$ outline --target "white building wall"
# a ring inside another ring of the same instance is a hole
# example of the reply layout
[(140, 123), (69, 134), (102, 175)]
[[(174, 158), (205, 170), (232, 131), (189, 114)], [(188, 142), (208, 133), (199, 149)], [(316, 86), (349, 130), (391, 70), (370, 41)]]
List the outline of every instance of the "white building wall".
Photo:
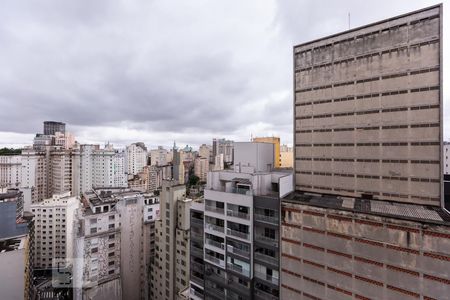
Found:
[(22, 179), (22, 159), (20, 155), (6, 155), (4, 156), (0, 156), (0, 187), (19, 187)]
[(126, 147), (126, 154), (127, 160), (128, 174), (131, 175), (135, 175), (142, 170), (145, 165), (147, 165), (147, 150), (141, 145), (137, 145), (142, 143), (134, 143), (129, 146)]

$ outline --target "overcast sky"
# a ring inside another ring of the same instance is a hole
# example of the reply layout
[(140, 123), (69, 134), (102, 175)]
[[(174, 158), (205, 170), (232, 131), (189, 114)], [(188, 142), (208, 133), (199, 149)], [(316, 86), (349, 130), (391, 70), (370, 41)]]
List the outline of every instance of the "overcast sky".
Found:
[[(249, 140), (251, 135), (280, 135), (282, 143), (292, 144), (292, 49), (293, 45), (348, 29), (348, 12), (351, 16), (352, 28), (438, 3), (434, 1), (405, 0), (349, 1), (302, 1), (298, 0), (256, 1), (166, 1), (56, 0), (50, 1), (0, 0), (0, 146), (31, 144), (34, 133), (42, 131), (42, 121), (47, 120), (64, 121), (80, 143), (102, 143), (109, 141), (119, 146), (142, 140), (150, 147), (161, 145), (170, 146), (175, 139), (179, 145), (210, 143), (213, 137), (224, 137), (240, 141)], [(449, 76), (450, 56), (444, 56), (445, 85), (444, 94), (444, 117), (447, 125), (450, 121)], [(450, 11), (448, 2), (444, 9), (444, 53), (449, 52), (450, 27), (449, 23)], [(450, 138), (446, 125), (443, 132), (446, 139)]]

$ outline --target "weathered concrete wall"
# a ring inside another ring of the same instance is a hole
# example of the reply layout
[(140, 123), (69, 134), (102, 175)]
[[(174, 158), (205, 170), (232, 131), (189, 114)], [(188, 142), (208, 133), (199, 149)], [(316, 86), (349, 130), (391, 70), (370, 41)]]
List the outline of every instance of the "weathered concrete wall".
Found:
[(339, 210), (314, 207), (307, 205), (283, 202), (282, 207), (284, 218), (282, 222), (282, 254), (281, 271), (282, 299), (295, 299), (310, 295), (324, 299), (346, 299), (350, 297), (362, 299), (447, 299), (450, 292), (450, 227), (404, 220)]
[(441, 159), (442, 101), (440, 91), (441, 49), (440, 7), (430, 9), (381, 22), (375, 24), (294, 47), (295, 73), (295, 155), (296, 189), (321, 193), (340, 194), (359, 197), (363, 194), (369, 194), (380, 199), (435, 205), (440, 205), (442, 174)]

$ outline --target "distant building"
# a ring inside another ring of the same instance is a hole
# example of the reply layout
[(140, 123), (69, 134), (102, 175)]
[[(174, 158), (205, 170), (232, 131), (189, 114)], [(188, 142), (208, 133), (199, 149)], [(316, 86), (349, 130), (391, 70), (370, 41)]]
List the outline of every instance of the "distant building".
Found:
[(259, 142), (270, 143), (274, 145), (274, 167), (276, 168), (280, 168), (281, 166), (282, 160), (281, 162), (280, 147), (280, 138), (278, 137), (256, 137), (251, 141), (255, 142)]
[(224, 163), (229, 165), (233, 163), (233, 153), (234, 145), (233, 147), (234, 142), (230, 140), (222, 139), (213, 139), (213, 143), (212, 154), (214, 158), (218, 155), (223, 154)]
[(294, 155), (292, 147), (288, 147), (287, 145), (282, 145), (282, 147), (280, 149), (280, 156), (281, 162), (280, 167), (283, 168), (293, 168), (293, 155)]
[(152, 166), (158, 166), (165, 165), (169, 162), (167, 159), (168, 151), (161, 146), (160, 146), (156, 149), (150, 150), (150, 161)]
[(139, 143), (134, 143), (126, 147), (126, 155), (127, 171), (128, 175), (135, 175), (139, 172), (142, 171), (143, 167), (147, 165), (147, 149), (144, 144), (145, 143), (137, 142)]
[(62, 122), (49, 121), (45, 121), (44, 123), (43, 132), (44, 135), (55, 135), (57, 131), (63, 134), (67, 131), (65, 131), (65, 126), (66, 124)]
[(0, 187), (19, 187), (21, 182), (22, 172), (21, 160), (22, 160), (20, 155), (0, 155)]
[(189, 230), (190, 228), (189, 211), (192, 200), (185, 198), (186, 189), (185, 186), (174, 181), (163, 181), (163, 184), (160, 196), (161, 212), (161, 218), (155, 222), (156, 231), (155, 258), (151, 268), (152, 272), (151, 277), (151, 299), (157, 299), (176, 300), (179, 292), (185, 289), (189, 284)]
[(204, 157), (197, 157), (194, 162), (194, 174), (199, 178), (201, 182), (206, 182), (207, 177), (207, 173), (209, 170), (209, 159)]
[(211, 156), (211, 147), (209, 145), (203, 144), (199, 147), (199, 151), (198, 153), (200, 157), (204, 157), (205, 158), (210, 162)]
[(74, 154), (72, 170), (73, 182), (73, 186), (72, 190), (74, 195), (82, 195), (84, 192), (89, 191), (94, 187), (127, 187), (126, 164), (126, 160), (125, 153), (114, 149), (100, 149), (99, 145), (80, 145), (80, 148), (76, 150)]
[(224, 155), (222, 154), (220, 154), (215, 156), (213, 170), (216, 171), (220, 170), (224, 170)]

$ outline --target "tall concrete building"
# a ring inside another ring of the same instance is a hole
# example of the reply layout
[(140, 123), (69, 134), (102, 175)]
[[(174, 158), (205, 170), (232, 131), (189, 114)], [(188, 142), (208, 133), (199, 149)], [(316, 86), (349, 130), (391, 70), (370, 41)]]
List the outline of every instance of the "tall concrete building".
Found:
[(294, 47), (295, 113), (295, 133), (296, 189), (310, 192), (370, 198), (439, 206), (443, 191), (441, 158), (442, 150), (442, 67), (442, 37), (440, 7), (434, 7), (383, 21), (299, 45)]
[(147, 149), (143, 142), (137, 142), (139, 143), (134, 143), (126, 147), (126, 155), (127, 171), (128, 175), (135, 175), (139, 172), (142, 171), (143, 167), (147, 165)]
[(450, 293), (450, 216), (440, 206), (443, 200), (442, 171), (442, 6), (438, 5), (392, 18), (303, 44), (294, 47), (294, 64), (295, 98), (294, 102), (295, 154), (295, 192), (282, 201), (282, 230), (281, 299), (446, 299)]
[(156, 239), (155, 248), (155, 258), (152, 266), (150, 295), (151, 299), (161, 299), (172, 300), (177, 299), (177, 295), (189, 285), (189, 232), (190, 224), (189, 211), (192, 201), (185, 198), (186, 190), (185, 185), (179, 184), (175, 180), (169, 181), (164, 180), (160, 196), (161, 217), (155, 224)]
[(168, 162), (167, 158), (168, 152), (168, 151), (161, 146), (160, 146), (156, 149), (154, 149), (150, 150), (150, 164), (153, 166), (159, 166), (166, 165)]
[(190, 295), (191, 299), (279, 299), (280, 257), (279, 242), (280, 236), (279, 232), (280, 198), (293, 191), (293, 180), (291, 172), (273, 171), (274, 157), (274, 146), (268, 143), (235, 143), (234, 170), (226, 170), (209, 172), (203, 203), (193, 203), (191, 210), (191, 256)]
[(274, 145), (274, 166), (275, 168), (279, 168), (281, 167), (281, 163), (280, 144), (280, 138), (278, 137), (256, 137), (251, 140), (254, 142), (259, 142), (270, 143)]
[(50, 121), (44, 121), (43, 132), (44, 135), (55, 135), (56, 133), (57, 132), (65, 134), (65, 126), (66, 124), (62, 122)]
[(203, 144), (199, 147), (199, 151), (198, 153), (200, 157), (204, 157), (205, 158), (210, 162), (211, 158), (211, 147), (209, 145)]
[(280, 148), (280, 161), (281, 159), (280, 167), (283, 168), (293, 168), (294, 164), (293, 163), (294, 157), (293, 148), (286, 145), (282, 145)]

